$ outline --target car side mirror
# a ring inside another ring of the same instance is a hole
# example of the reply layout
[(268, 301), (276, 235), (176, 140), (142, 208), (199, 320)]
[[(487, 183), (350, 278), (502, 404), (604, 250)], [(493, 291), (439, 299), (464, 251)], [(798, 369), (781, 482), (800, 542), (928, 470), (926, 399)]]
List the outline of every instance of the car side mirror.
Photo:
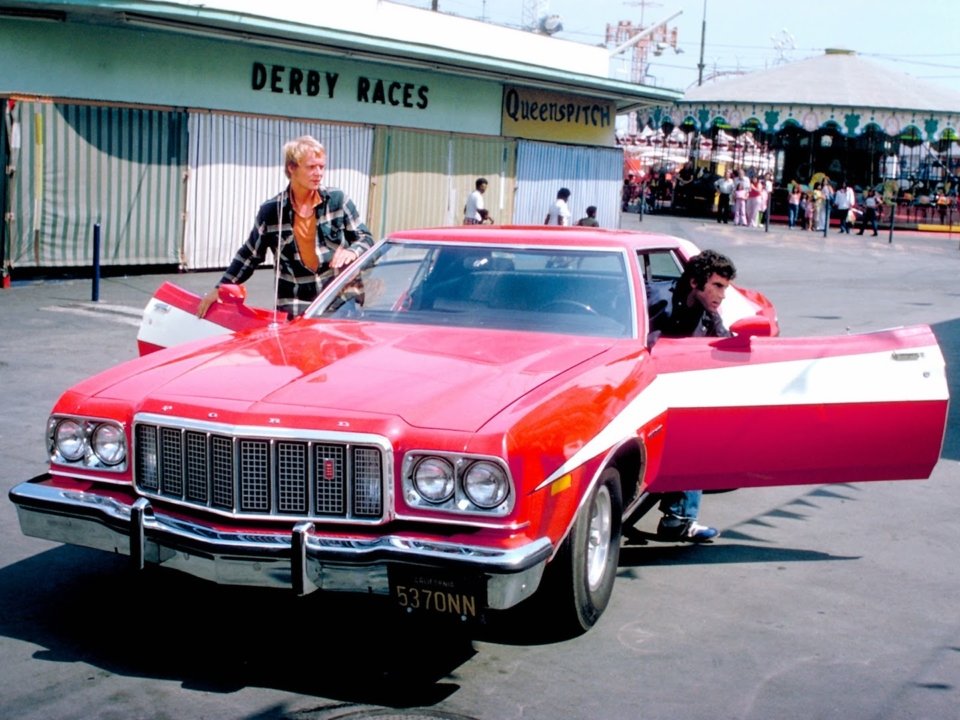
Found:
[(772, 324), (768, 318), (760, 315), (752, 315), (738, 320), (731, 325), (730, 330), (735, 336), (744, 338), (757, 337), (770, 337), (773, 333)]
[(247, 291), (244, 286), (235, 284), (221, 284), (218, 288), (218, 297), (220, 302), (231, 305), (244, 305), (247, 295)]

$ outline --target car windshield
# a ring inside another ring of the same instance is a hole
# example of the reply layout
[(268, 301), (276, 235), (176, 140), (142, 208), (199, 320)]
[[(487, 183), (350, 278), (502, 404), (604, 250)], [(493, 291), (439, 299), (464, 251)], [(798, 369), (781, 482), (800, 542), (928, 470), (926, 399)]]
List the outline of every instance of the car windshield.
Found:
[(529, 248), (387, 241), (363, 257), (359, 268), (351, 268), (309, 312), (307, 316), (398, 323), (472, 327), (610, 337), (634, 337), (634, 305), (624, 252), (618, 249)]

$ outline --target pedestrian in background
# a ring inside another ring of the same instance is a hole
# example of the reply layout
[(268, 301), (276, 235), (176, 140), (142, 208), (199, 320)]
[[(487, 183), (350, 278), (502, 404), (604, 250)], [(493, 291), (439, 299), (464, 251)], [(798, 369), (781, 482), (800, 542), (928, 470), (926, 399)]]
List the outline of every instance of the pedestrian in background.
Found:
[(489, 212), (485, 209), (484, 194), (488, 186), (488, 181), (482, 177), (475, 180), (475, 189), (468, 197), (465, 205), (463, 225), (473, 225), (480, 224), (487, 220)]
[(718, 195), (717, 206), (717, 222), (726, 224), (729, 220), (731, 205), (731, 201), (736, 185), (732, 175), (732, 171), (727, 170), (724, 175), (715, 182), (714, 186)]
[(760, 176), (760, 187), (761, 191), (759, 212), (758, 217), (758, 225), (767, 223), (768, 219), (767, 217), (770, 199), (773, 191), (773, 180), (772, 175), (768, 173)]
[(883, 202), (873, 187), (868, 189), (864, 202), (864, 211), (860, 219), (860, 223), (858, 235), (863, 235), (867, 224), (871, 226), (874, 236), (878, 236), (878, 229), (880, 209)]
[(586, 208), (586, 216), (578, 220), (576, 224), (579, 226), (592, 227), (599, 227), (599, 224), (596, 218), (597, 207), (591, 205)]
[(734, 195), (734, 224), (745, 226), (748, 224), (747, 217), (747, 203), (750, 187), (750, 181), (742, 171), (738, 175)]
[(799, 183), (793, 182), (791, 184), (788, 196), (788, 227), (792, 229), (797, 225), (798, 218), (800, 210), (800, 205), (802, 193)]
[(811, 224), (814, 231), (822, 231), (824, 228), (826, 205), (826, 201), (821, 182), (816, 182), (812, 193), (813, 215)]
[(763, 190), (761, 177), (755, 176), (750, 182), (747, 199), (746, 212), (747, 224), (751, 227), (757, 227), (759, 223), (759, 216), (761, 208)]
[(802, 194), (799, 207), (802, 220), (801, 229), (808, 231), (812, 230), (815, 210), (811, 192), (807, 192)]
[(847, 185), (846, 180), (841, 180), (838, 188), (835, 192), (832, 201), (835, 213), (839, 221), (839, 231), (841, 234), (845, 233), (850, 234), (850, 214), (855, 206), (855, 197), (853, 189)]
[(567, 226), (571, 225), (571, 213), (569, 209), (568, 202), (571, 195), (571, 191), (563, 186), (558, 192), (555, 201), (551, 207), (545, 219), (544, 223), (548, 225), (554, 225)]

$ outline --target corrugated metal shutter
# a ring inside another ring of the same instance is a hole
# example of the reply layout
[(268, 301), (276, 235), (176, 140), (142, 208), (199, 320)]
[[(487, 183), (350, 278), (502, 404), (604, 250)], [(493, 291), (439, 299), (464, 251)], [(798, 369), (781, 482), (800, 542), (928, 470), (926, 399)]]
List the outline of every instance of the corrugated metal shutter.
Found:
[(105, 265), (143, 265), (178, 263), (183, 176), (187, 144), (186, 113), (140, 108), (127, 108), (36, 102), (17, 102), (12, 114), (20, 141), (19, 149), (10, 154), (15, 173), (11, 185), (10, 259), (16, 267), (64, 267), (92, 265), (93, 258), (92, 236), (94, 223), (101, 224), (101, 262)]
[(463, 219), (463, 210), (468, 196), (475, 188), (475, 180), (480, 177), (487, 178), (489, 185), (484, 197), (485, 206), (496, 224), (508, 224), (513, 216), (516, 164), (516, 142), (495, 138), (455, 137), (451, 200), (449, 224), (460, 224)]
[(371, 195), (371, 228), (378, 237), (395, 230), (460, 224), (467, 195), (474, 189), (475, 180), (482, 176), (488, 179), (487, 204), (497, 220), (505, 221), (512, 215), (515, 158), (514, 143), (497, 138), (483, 138), (381, 127), (376, 130), (373, 189)]
[(449, 191), (448, 174), (449, 166), (448, 135), (380, 127), (376, 129), (374, 171), (375, 179), (371, 196), (371, 228), (376, 236), (382, 236), (394, 230), (441, 225), (446, 217)]
[(369, 195), (369, 173), (374, 132), (370, 127), (285, 119), (213, 113), (191, 113), (189, 121), (190, 141), (189, 159), (190, 175), (184, 243), (184, 263), (188, 269), (225, 268), (252, 228), (257, 210), (264, 201), (280, 192), (287, 184), (283, 164), (283, 146), (287, 141), (303, 135), (311, 135), (320, 141), (327, 151), (327, 167), (323, 184), (343, 189), (364, 215)]
[(561, 187), (571, 189), (570, 207), (574, 222), (585, 215), (586, 206), (594, 205), (598, 208), (597, 219), (602, 227), (618, 228), (620, 224), (620, 198), (623, 176), (623, 148), (595, 148), (583, 146), (570, 146), (520, 140), (518, 146), (517, 173), (517, 192), (513, 220), (519, 224), (541, 224)]

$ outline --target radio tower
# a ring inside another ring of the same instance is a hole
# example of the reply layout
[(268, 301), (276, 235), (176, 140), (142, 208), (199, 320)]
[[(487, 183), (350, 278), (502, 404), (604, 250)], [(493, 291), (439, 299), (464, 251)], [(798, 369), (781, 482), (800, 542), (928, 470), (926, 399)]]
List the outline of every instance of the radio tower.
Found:
[[(629, 81), (642, 85), (647, 76), (648, 58), (651, 51), (654, 56), (660, 56), (668, 47), (679, 53), (677, 27), (668, 28), (668, 23), (681, 13), (676, 13), (667, 19), (649, 27), (644, 24), (645, 7), (661, 4), (647, 0), (637, 0), (623, 3), (640, 7), (640, 22), (636, 25), (630, 20), (621, 20), (616, 25), (608, 24), (606, 34), (606, 46), (612, 47), (611, 56), (630, 49), (631, 55)], [(628, 120), (628, 133), (635, 134), (637, 130), (636, 113), (630, 113)]]
[(652, 51), (655, 56), (660, 56), (668, 47), (678, 52), (678, 31), (676, 27), (668, 28), (666, 24), (680, 13), (676, 13), (668, 20), (649, 27), (645, 25), (644, 13), (647, 6), (661, 5), (645, 0), (623, 3), (640, 7), (640, 22), (636, 26), (630, 20), (621, 20), (615, 25), (607, 24), (606, 41), (607, 46), (619, 47), (642, 33), (644, 37), (632, 45), (632, 54), (629, 81), (641, 84), (647, 75), (648, 55)]

